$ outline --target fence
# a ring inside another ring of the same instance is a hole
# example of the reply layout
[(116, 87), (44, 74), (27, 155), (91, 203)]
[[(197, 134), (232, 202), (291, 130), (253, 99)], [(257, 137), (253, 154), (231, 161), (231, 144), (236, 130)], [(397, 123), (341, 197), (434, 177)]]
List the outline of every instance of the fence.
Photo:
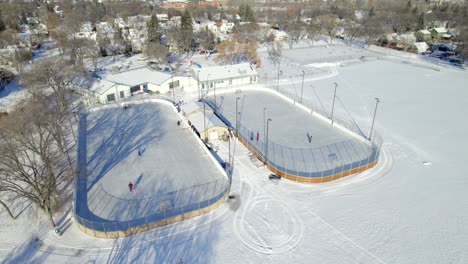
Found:
[[(87, 189), (86, 179), (78, 179), (76, 182), (75, 209), (74, 216), (79, 228), (84, 232), (91, 236), (103, 238), (115, 238), (127, 236), (194, 217), (210, 212), (220, 206), (228, 192), (229, 188), (229, 183), (224, 177), (215, 181), (171, 192), (158, 196), (136, 201), (133, 201), (138, 206), (142, 208), (154, 208), (153, 212), (141, 217), (125, 221), (94, 220), (100, 218), (93, 215), (87, 207), (86, 201)], [(101, 188), (96, 195), (102, 199), (103, 203), (110, 201), (110, 204), (123, 203), (128, 207), (132, 207), (131, 201), (127, 200), (121, 200), (108, 194)]]
[[(238, 139), (253, 153), (263, 162), (268, 165), (268, 168), (275, 173), (291, 180), (306, 183), (318, 183), (330, 181), (362, 171), (372, 167), (377, 163), (383, 141), (379, 134), (374, 131), (371, 141), (367, 139), (364, 133), (355, 123), (347, 121), (340, 117), (333, 116), (333, 121), (345, 128), (355, 133), (356, 137), (348, 140), (328, 145), (315, 148), (293, 148), (281, 145), (269, 140), (266, 142), (262, 139), (256, 140), (251, 138), (252, 129), (239, 124), (237, 134)], [(310, 104), (304, 103), (302, 104), (309, 108), (311, 113), (315, 112), (330, 120), (332, 116), (325, 111), (317, 108)], [(280, 89), (279, 92), (297, 102), (298, 98), (292, 94)], [(228, 124), (230, 123), (218, 110), (217, 115)], [(214, 102), (207, 98), (207, 102), (211, 107), (215, 107)]]
[[(124, 200), (106, 193), (102, 187), (97, 187), (97, 191), (93, 195), (94, 199), (98, 199), (102, 204), (111, 205), (118, 208), (143, 208), (142, 212), (134, 213), (135, 218), (130, 220), (120, 221), (107, 220), (93, 214), (88, 207), (88, 188), (87, 169), (86, 136), (80, 136), (78, 144), (78, 173), (75, 179), (74, 206), (73, 214), (76, 222), (80, 230), (91, 236), (102, 238), (117, 238), (127, 236), (201, 215), (209, 212), (220, 206), (224, 201), (230, 189), (230, 185), (232, 181), (232, 167), (228, 164), (225, 169), (229, 179), (223, 178), (207, 183), (166, 193), (161, 195), (139, 200)], [(86, 113), (82, 113), (79, 122), (79, 131), (80, 135), (86, 132), (87, 124)], [(149, 212), (144, 210), (144, 208), (155, 208)]]

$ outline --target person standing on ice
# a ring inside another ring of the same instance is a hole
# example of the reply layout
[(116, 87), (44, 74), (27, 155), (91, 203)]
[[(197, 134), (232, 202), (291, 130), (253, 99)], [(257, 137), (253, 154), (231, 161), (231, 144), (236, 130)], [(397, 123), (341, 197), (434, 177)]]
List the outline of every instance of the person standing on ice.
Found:
[(312, 137), (309, 133), (310, 132), (307, 132), (307, 136), (309, 143), (311, 143)]
[(251, 131), (250, 134), (250, 139), (253, 140), (254, 136), (253, 131)]
[(133, 190), (133, 183), (131, 182), (129, 182), (128, 187), (129, 187), (129, 191), (132, 192)]
[(259, 132), (257, 130), (256, 139), (258, 143), (259, 137)]

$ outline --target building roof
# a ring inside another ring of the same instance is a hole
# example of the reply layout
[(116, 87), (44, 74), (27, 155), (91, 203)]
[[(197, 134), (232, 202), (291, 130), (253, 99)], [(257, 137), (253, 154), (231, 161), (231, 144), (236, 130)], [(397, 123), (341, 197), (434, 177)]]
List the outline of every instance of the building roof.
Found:
[[(195, 101), (191, 101), (181, 106), (182, 111), (188, 116), (195, 112), (199, 110), (203, 110), (203, 102)], [(212, 111), (210, 107), (206, 106), (205, 112), (206, 111)]]
[[(205, 129), (205, 125), (206, 125), (206, 129), (208, 129), (212, 127), (226, 127), (224, 123), (212, 112), (205, 111), (205, 114), (205, 115), (202, 110), (201, 112), (194, 113), (194, 114), (188, 117), (188, 118), (191, 123), (196, 129), (198, 131), (201, 133), (206, 130)], [(203, 117), (205, 116), (206, 114), (206, 118)]]
[(74, 80), (74, 84), (85, 89), (95, 93), (98, 94), (102, 94), (104, 93), (111, 88), (115, 86), (116, 86), (116, 84), (108, 81), (97, 78), (90, 79), (84, 78), (77, 78)]
[(443, 28), (434, 28), (433, 30), (437, 32), (438, 33), (446, 33), (447, 31), (447, 29)]
[(428, 50), (429, 49), (429, 45), (425, 42), (417, 42), (413, 43), (416, 48), (418, 51), (419, 52), (424, 52)]
[(421, 30), (417, 31), (419, 32), (426, 35), (426, 34), (430, 34), (430, 32), (431, 31), (427, 30), (423, 29), (425, 30)]
[(131, 86), (142, 85), (140, 84), (151, 83), (157, 85), (159, 85), (171, 78), (171, 75), (166, 73), (161, 72), (152, 70), (147, 67), (140, 67), (127, 70), (116, 73), (109, 73), (102, 76), (102, 78), (113, 83)]
[(207, 81), (221, 80), (232, 79), (251, 76), (257, 75), (256, 69), (248, 63), (239, 64), (211, 67), (201, 68), (197, 70), (192, 70), (192, 76), (198, 81), (204, 82)]

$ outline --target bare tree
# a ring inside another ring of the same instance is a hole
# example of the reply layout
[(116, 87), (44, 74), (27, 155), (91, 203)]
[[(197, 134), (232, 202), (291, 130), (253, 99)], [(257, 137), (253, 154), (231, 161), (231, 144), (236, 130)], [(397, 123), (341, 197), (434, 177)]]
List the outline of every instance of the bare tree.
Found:
[(39, 101), (29, 101), (18, 105), (0, 124), (0, 151), (2, 154), (0, 161), (0, 192), (2, 196), (15, 195), (26, 199), (33, 203), (47, 215), (52, 230), (55, 226), (55, 222), (53, 218), (53, 212), (61, 207), (60, 193), (58, 187), (66, 181), (70, 179), (71, 174), (67, 173), (68, 167), (61, 157), (63, 157), (53, 136), (53, 129), (50, 122), (52, 113), (44, 103)]
[(352, 45), (353, 41), (357, 38), (356, 37), (362, 36), (363, 32), (363, 26), (353, 21), (349, 21), (349, 22), (345, 24), (344, 28), (344, 32), (347, 36), (349, 40), (348, 45)]
[(298, 42), (301, 38), (303, 36), (304, 30), (304, 26), (302, 22), (296, 20), (289, 22), (287, 25), (287, 32), (289, 36), (287, 40), (288, 44), (289, 44), (290, 48), (293, 48), (293, 44)]
[(144, 50), (144, 53), (148, 58), (155, 59), (160, 63), (164, 62), (168, 55), (168, 49), (167, 47), (163, 45), (158, 41), (159, 42), (148, 42)]
[(277, 41), (270, 41), (272, 42), (268, 42), (268, 53), (270, 58), (273, 62), (275, 65), (279, 62), (282, 55), (282, 46), (281, 42)]
[(224, 62), (230, 64), (235, 63), (239, 63), (243, 61), (256, 62), (258, 59), (257, 48), (258, 50), (258, 43), (255, 41), (251, 41), (244, 39), (232, 39), (221, 42), (219, 45), (218, 43), (217, 49), (219, 53), (216, 59), (219, 62)]
[(214, 49), (215, 45), (215, 37), (213, 33), (207, 28), (205, 26), (205, 28), (199, 31), (196, 35), (199, 41), (201, 47), (206, 50), (210, 50)]
[(49, 98), (49, 104), (56, 114), (54, 121), (55, 132), (53, 135), (61, 151), (65, 154), (69, 161), (72, 170), (74, 168), (69, 153), (69, 144), (67, 144), (66, 135), (63, 125), (68, 123), (70, 130), (75, 141), (76, 141), (76, 136), (73, 130), (72, 117), (77, 123), (77, 119), (74, 113), (75, 110), (70, 102), (73, 95), (74, 82), (79, 78), (83, 78), (86, 74), (84, 69), (71, 64), (69, 61), (60, 59), (53, 59), (34, 64), (28, 71), (23, 73), (20, 77), (22, 84), (31, 94), (34, 100), (44, 100), (41, 98)]
[(317, 18), (319, 27), (320, 28), (330, 37), (330, 45), (334, 44), (333, 43), (333, 38), (335, 37), (336, 29), (336, 28), (339, 24), (339, 20), (338, 16), (330, 14), (325, 14), (327, 15), (322, 15)]

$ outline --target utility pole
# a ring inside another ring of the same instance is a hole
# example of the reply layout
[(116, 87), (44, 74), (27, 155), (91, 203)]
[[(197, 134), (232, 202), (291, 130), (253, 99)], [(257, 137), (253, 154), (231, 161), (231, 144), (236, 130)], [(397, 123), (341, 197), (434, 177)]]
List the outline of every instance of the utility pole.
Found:
[(198, 88), (198, 97), (199, 101), (201, 100), (200, 85), (200, 70), (198, 70), (197, 80)]
[(331, 119), (331, 123), (333, 127), (333, 121), (334, 123), (333, 119), (334, 107), (336, 95), (336, 92), (338, 84), (336, 82), (334, 83), (335, 85), (333, 100), (332, 106)]
[(280, 68), (280, 63), (278, 60), (278, 64), (277, 77), (277, 92), (279, 89), (279, 82)]
[(373, 130), (375, 119), (377, 111), (378, 103), (380, 102), (379, 98), (375, 98), (376, 102), (374, 113), (371, 127), (369, 138), (370, 141), (371, 139), (371, 138)]
[(303, 102), (303, 94), (304, 80), (305, 71), (303, 69), (302, 74), (302, 79), (301, 94), (301, 105)]
[(236, 118), (236, 123), (235, 125), (236, 133), (238, 133), (238, 100), (241, 98), (237, 97), (236, 100), (236, 114), (235, 112)]
[(267, 164), (268, 160), (268, 142), (269, 126), (269, 122), (273, 120), (270, 118), (268, 118), (267, 123), (266, 138), (266, 145), (265, 160), (264, 164)]

